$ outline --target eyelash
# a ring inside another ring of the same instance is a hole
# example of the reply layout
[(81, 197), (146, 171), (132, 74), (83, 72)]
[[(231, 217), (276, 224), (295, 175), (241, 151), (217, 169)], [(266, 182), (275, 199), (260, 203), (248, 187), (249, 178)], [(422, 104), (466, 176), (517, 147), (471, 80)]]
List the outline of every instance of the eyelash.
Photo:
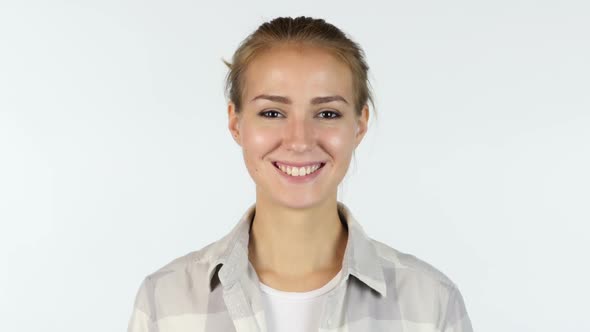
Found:
[[(321, 117), (321, 118), (330, 120), (331, 119), (336, 119), (341, 117), (341, 114), (338, 112), (330, 110), (325, 110), (321, 112), (318, 114), (327, 113), (331, 113), (335, 116), (329, 117)], [(274, 117), (266, 116), (266, 114), (273, 113), (281, 114), (279, 113), (281, 112), (274, 110), (266, 110), (268, 111), (263, 111), (259, 113), (259, 116), (266, 118), (271, 118), (269, 119), (277, 118), (276, 116)]]

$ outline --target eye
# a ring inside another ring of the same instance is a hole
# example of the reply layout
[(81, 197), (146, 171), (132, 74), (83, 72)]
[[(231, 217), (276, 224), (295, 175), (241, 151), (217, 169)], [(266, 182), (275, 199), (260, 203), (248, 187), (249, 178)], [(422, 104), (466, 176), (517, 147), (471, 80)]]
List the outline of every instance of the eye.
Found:
[(268, 111), (263, 111), (257, 114), (260, 116), (266, 118), (275, 118), (280, 117), (278, 116), (282, 114), (281, 113), (275, 110), (266, 110)]
[(322, 118), (329, 119), (333, 119), (340, 118), (341, 116), (341, 114), (337, 112), (330, 110), (326, 110), (319, 113), (320, 114), (324, 114), (324, 116), (319, 116)]

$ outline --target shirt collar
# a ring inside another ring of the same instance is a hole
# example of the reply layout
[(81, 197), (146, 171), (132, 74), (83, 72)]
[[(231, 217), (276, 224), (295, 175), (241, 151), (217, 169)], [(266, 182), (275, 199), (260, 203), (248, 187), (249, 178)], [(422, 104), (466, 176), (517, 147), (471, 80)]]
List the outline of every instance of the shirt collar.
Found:
[[(348, 230), (348, 238), (342, 265), (343, 278), (347, 279), (349, 275), (353, 275), (362, 282), (382, 295), (386, 297), (386, 285), (383, 271), (377, 251), (372, 241), (367, 235), (362, 227), (345, 204), (338, 200), (337, 207), (341, 220), (347, 224)], [(217, 242), (219, 255), (214, 256), (208, 270), (210, 292), (213, 289), (211, 282), (216, 273), (222, 285), (230, 286), (237, 282), (242, 275), (246, 275), (249, 263), (248, 252), (249, 232), (255, 212), (255, 204), (252, 204), (241, 217), (239, 221), (229, 233)], [(221, 268), (217, 269), (220, 264)]]

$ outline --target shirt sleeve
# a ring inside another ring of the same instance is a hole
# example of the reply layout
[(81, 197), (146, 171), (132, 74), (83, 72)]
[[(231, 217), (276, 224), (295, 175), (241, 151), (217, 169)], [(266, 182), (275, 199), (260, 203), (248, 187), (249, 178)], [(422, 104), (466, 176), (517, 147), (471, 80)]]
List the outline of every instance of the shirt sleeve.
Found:
[(463, 297), (457, 287), (453, 287), (451, 292), (449, 298), (441, 330), (443, 332), (473, 332), (472, 324), (467, 312)]
[(137, 292), (132, 312), (128, 322), (128, 327), (127, 332), (158, 332), (157, 326), (154, 319), (154, 314), (153, 289), (151, 281), (149, 278), (145, 278), (141, 284)]

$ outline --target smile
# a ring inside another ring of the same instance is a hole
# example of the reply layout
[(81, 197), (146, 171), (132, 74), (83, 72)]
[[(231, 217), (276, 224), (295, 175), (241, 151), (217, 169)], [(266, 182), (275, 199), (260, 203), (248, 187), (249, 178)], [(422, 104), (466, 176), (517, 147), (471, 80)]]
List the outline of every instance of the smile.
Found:
[(326, 163), (321, 162), (313, 164), (309, 164), (304, 166), (300, 166), (300, 167), (283, 164), (279, 162), (273, 162), (273, 165), (283, 173), (286, 175), (293, 177), (305, 177), (313, 174), (323, 167)]

